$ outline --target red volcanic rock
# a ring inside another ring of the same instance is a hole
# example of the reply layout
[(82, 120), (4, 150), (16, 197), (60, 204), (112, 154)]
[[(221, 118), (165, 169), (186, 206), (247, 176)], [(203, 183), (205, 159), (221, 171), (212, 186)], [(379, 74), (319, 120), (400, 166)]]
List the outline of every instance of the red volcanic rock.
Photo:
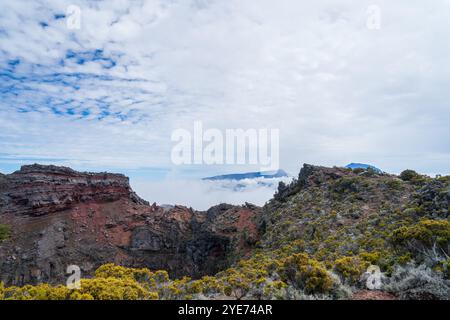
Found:
[(51, 166), (35, 165), (24, 166), (19, 170), (10, 175), (6, 175), (3, 183), (7, 185), (7, 191), (3, 193), (3, 205), (1, 210), (6, 213), (11, 212), (18, 214), (22, 214), (38, 216), (71, 208), (75, 203), (92, 201), (101, 202), (108, 202), (117, 200), (121, 198), (127, 197), (134, 202), (142, 204), (147, 203), (138, 197), (131, 189), (129, 183), (129, 179), (125, 176), (120, 174), (100, 173), (80, 173), (66, 167)]
[(66, 277), (65, 271), (68, 265), (80, 265), (83, 276), (90, 276), (99, 265), (111, 262), (126, 266), (168, 270), (172, 276), (191, 276), (196, 277), (217, 272), (228, 265), (232, 257), (246, 254), (259, 237), (255, 223), (256, 217), (260, 212), (260, 208), (248, 204), (244, 206), (218, 205), (204, 212), (180, 206), (164, 206), (150, 205), (135, 194), (130, 187), (128, 179), (125, 175), (105, 173), (82, 173), (64, 167), (33, 165), (24, 167), (10, 175), (0, 175), (0, 223), (9, 225), (12, 230), (12, 237), (0, 244), (0, 280), (8, 284), (20, 285), (39, 282), (62, 283)]

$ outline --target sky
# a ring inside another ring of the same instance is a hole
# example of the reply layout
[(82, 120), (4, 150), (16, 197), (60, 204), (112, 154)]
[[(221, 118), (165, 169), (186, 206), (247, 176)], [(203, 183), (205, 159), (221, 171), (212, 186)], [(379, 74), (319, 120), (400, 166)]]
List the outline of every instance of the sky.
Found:
[[(192, 180), (216, 174), (251, 171), (257, 168), (250, 165), (174, 165), (170, 157), (173, 144), (170, 133), (181, 128), (193, 131), (194, 121), (201, 121), (206, 128), (229, 129), (270, 128), (279, 129), (280, 167), (295, 176), (303, 163), (343, 166), (351, 162), (370, 163), (388, 172), (398, 173), (407, 168), (430, 174), (449, 173), (450, 151), (450, 0), (437, 0), (430, 2), (406, 0), (374, 1), (220, 0), (78, 1), (0, 1), (0, 172), (10, 173), (24, 164), (35, 163), (64, 165), (80, 170), (121, 172), (129, 175), (133, 186), (150, 201), (188, 201), (191, 195), (200, 206), (205, 193), (198, 190), (178, 197), (166, 198), (171, 188), (183, 188)], [(80, 9), (79, 29), (73, 23), (73, 6)], [(376, 25), (371, 24), (374, 5), (379, 15)]]

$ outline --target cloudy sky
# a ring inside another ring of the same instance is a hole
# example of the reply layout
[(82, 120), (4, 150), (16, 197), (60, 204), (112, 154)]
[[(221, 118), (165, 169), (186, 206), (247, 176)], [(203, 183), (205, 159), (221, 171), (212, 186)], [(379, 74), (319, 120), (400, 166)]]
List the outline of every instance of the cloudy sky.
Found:
[[(66, 165), (81, 170), (103, 170), (124, 172), (132, 177), (132, 182), (150, 198), (160, 199), (145, 183), (149, 181), (166, 181), (255, 169), (250, 166), (174, 166), (171, 161), (171, 132), (180, 128), (192, 130), (194, 121), (202, 121), (204, 127), (222, 130), (230, 128), (276, 128), (280, 130), (280, 166), (295, 176), (303, 162), (324, 165), (344, 165), (350, 162), (371, 163), (389, 172), (398, 172), (407, 167), (425, 173), (449, 173), (450, 155), (450, 0), (421, 1), (403, 0), (376, 1), (216, 0), (83, 1), (0, 1), (0, 172), (8, 173), (27, 163), (48, 163)], [(80, 29), (73, 22), (73, 6), (80, 9)], [(379, 25), (373, 25), (373, 6), (380, 12)]]

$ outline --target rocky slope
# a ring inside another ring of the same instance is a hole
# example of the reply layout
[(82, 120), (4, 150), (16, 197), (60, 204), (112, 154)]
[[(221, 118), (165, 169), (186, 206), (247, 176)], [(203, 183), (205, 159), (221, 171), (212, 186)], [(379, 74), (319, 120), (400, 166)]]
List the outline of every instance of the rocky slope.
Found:
[[(0, 271), (7, 284), (42, 281), (54, 283), (61, 281), (66, 264), (81, 264), (85, 276), (91, 276), (96, 267), (107, 262), (117, 263), (100, 266), (93, 279), (84, 279), (80, 290), (44, 285), (32, 287), (0, 287), (0, 299), (131, 299), (221, 299), (225, 298), (250, 299), (450, 299), (450, 176), (431, 178), (406, 169), (399, 177), (369, 169), (329, 168), (305, 164), (296, 179), (288, 185), (280, 183), (277, 194), (263, 207), (219, 205), (201, 213), (181, 206), (163, 208), (156, 205), (150, 206), (133, 194), (127, 183), (121, 183), (123, 176), (92, 180), (82, 187), (63, 185), (54, 176), (43, 183), (46, 173), (35, 180), (33, 170), (55, 171), (54, 167), (25, 168), (13, 175), (0, 176), (2, 209), (0, 224), (13, 226), (11, 237), (4, 229), (3, 234), (7, 240), (0, 243)], [(118, 192), (118, 197), (103, 197), (108, 187)], [(67, 171), (84, 181), (93, 175)], [(60, 208), (61, 199), (76, 199)], [(32, 199), (39, 214), (35, 214), (27, 199)], [(29, 196), (20, 197), (20, 188), (28, 190)], [(116, 265), (142, 267), (151, 269), (130, 269)], [(198, 279), (179, 278), (183, 275), (192, 275)], [(15, 180), (23, 174), (23, 185)], [(164, 270), (169, 270), (171, 279)]]
[(77, 172), (69, 168), (52, 166), (31, 165), (9, 175), (0, 175), (0, 224), (11, 228), (11, 236), (0, 244), (0, 280), (7, 284), (20, 285), (39, 282), (60, 283), (66, 278), (65, 272), (68, 265), (80, 265), (83, 276), (90, 276), (100, 265), (110, 262), (126, 266), (136, 266), (168, 270), (172, 276), (189, 275), (195, 277), (216, 272), (228, 265), (239, 253), (245, 255), (249, 248), (258, 238), (254, 217), (261, 209), (251, 205), (241, 206), (219, 205), (203, 213), (182, 206), (164, 207), (150, 205), (135, 194), (130, 187), (128, 178), (119, 174)]

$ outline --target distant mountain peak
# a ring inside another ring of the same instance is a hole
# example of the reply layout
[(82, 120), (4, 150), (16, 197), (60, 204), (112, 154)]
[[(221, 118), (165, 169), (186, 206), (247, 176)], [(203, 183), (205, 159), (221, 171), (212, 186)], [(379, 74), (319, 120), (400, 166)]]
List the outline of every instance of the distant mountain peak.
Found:
[(252, 172), (242, 173), (230, 174), (220, 175), (208, 177), (203, 178), (202, 180), (241, 180), (245, 179), (266, 178), (277, 178), (288, 177), (288, 175), (284, 170), (280, 169), (279, 170), (273, 171), (264, 171)]

